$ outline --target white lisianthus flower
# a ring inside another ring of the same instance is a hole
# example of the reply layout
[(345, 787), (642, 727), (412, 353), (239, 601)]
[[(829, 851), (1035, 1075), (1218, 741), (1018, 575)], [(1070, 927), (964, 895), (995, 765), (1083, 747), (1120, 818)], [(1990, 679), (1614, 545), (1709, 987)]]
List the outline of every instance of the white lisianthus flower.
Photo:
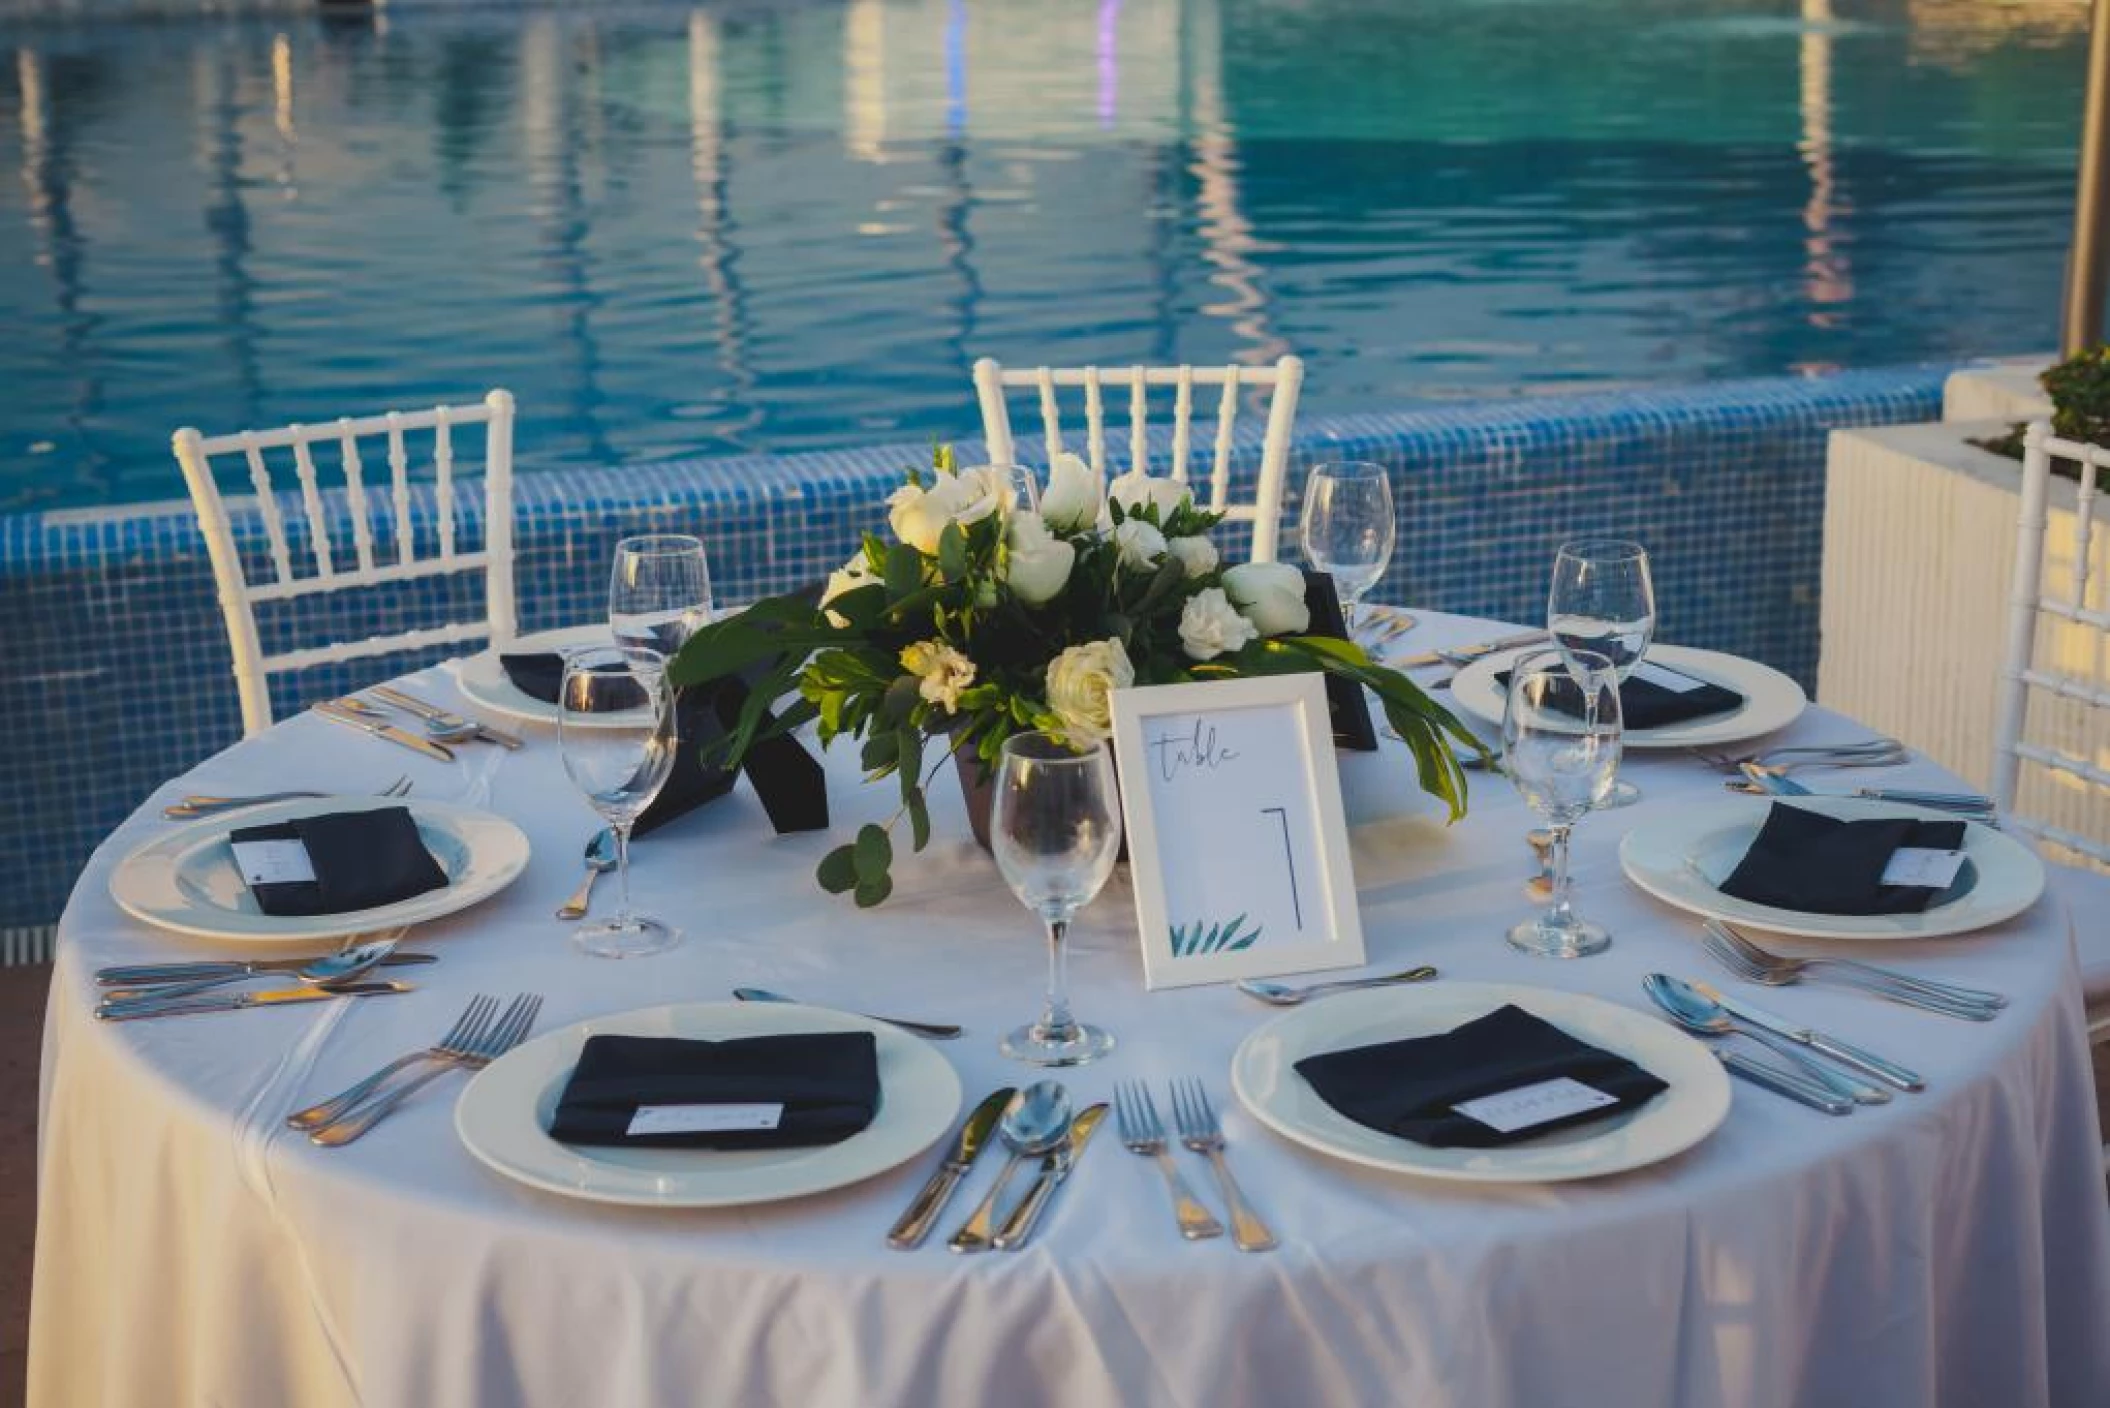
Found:
[[(831, 573), (825, 585), (820, 604), (825, 608), (829, 602), (853, 590), (878, 583), (883, 579), (872, 570), (864, 553), (860, 550), (846, 562), (843, 567)], [(828, 620), (839, 628), (849, 627), (848, 619), (832, 611), (827, 611)]]
[(941, 534), (948, 523), (957, 523), (963, 528), (990, 515), (1008, 512), (1015, 495), (1007, 473), (984, 465), (952, 475), (941, 474), (928, 489), (909, 483), (895, 490), (888, 500), (889, 522), (897, 538), (928, 556), (936, 555)]
[(1221, 654), (1234, 653), (1259, 636), (1258, 629), (1234, 608), (1222, 589), (1212, 587), (1201, 591), (1186, 602), (1179, 625), (1179, 634), (1186, 653), (1196, 661), (1207, 661)]
[(899, 659), (904, 669), (919, 679), (918, 692), (924, 700), (943, 705), (948, 713), (957, 711), (960, 694), (973, 683), (976, 673), (976, 664), (963, 653), (939, 640), (931, 639), (909, 645), (900, 652)]
[(1112, 538), (1117, 549), (1119, 566), (1132, 571), (1148, 571), (1154, 569), (1166, 554), (1168, 546), (1165, 537), (1157, 528), (1139, 519), (1126, 520), (1114, 530)]
[(1074, 545), (1055, 537), (1049, 530), (1042, 515), (1026, 509), (1013, 515), (1008, 526), (1007, 581), (1013, 592), (1021, 601), (1034, 606), (1045, 604), (1059, 594), (1068, 582), (1076, 554)]
[(1071, 741), (1104, 741), (1111, 733), (1111, 692), (1134, 685), (1134, 669), (1119, 638), (1110, 638), (1068, 648), (1048, 665), (1046, 674), (1047, 700)]
[(1090, 528), (1098, 521), (1102, 506), (1102, 493), (1098, 477), (1078, 455), (1067, 453), (1054, 455), (1050, 464), (1048, 482), (1040, 501), (1040, 512), (1048, 527), (1057, 532), (1076, 532)]
[(1224, 573), (1223, 586), (1230, 599), (1264, 636), (1301, 633), (1310, 627), (1310, 612), (1305, 600), (1305, 587), (1301, 572), (1290, 564), (1276, 562), (1240, 564)]
[(1220, 555), (1214, 544), (1206, 536), (1194, 535), (1169, 539), (1167, 546), (1168, 553), (1181, 563), (1186, 577), (1190, 579), (1206, 575), (1219, 565)]
[(1155, 508), (1158, 522), (1162, 526), (1175, 510), (1190, 499), (1188, 485), (1177, 481), (1132, 471), (1113, 480), (1107, 492), (1110, 499), (1130, 511), (1148, 506)]

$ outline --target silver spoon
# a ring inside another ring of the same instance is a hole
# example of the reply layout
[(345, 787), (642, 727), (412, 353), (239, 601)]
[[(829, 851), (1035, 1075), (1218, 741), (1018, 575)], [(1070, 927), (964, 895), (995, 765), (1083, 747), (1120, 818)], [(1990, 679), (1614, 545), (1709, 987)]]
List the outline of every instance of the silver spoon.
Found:
[(1437, 977), (1437, 969), (1425, 965), (1388, 975), (1324, 982), (1297, 987), (1256, 979), (1240, 980), (1236, 985), (1239, 990), (1261, 1001), (1280, 1006), (1295, 1006), (1314, 996), (1327, 992), (1426, 981)]
[[(399, 940), (389, 938), (374, 940), (315, 959), (297, 970), (284, 974), (303, 984), (330, 986), (351, 981), (378, 965), (394, 951)], [(98, 1005), (98, 1010), (107, 1010), (147, 998), (158, 999), (186, 994), (242, 980), (252, 975), (241, 970), (182, 982), (107, 989)]]
[(1010, 1153), (996, 1180), (968, 1220), (948, 1242), (950, 1249), (961, 1253), (988, 1250), (993, 1244), (996, 1209), (1006, 1185), (1024, 1159), (1039, 1157), (1060, 1144), (1068, 1134), (1073, 1110), (1066, 1088), (1053, 1080), (1041, 1080), (1018, 1092), (1007, 1105), (997, 1132)]
[(1802, 1072), (1834, 1094), (1860, 1104), (1884, 1104), (1890, 1100), (1889, 1092), (1875, 1085), (1843, 1076), (1803, 1056), (1794, 1045), (1764, 1030), (1736, 1021), (1725, 1009), (1686, 982), (1663, 974), (1648, 974), (1643, 981), (1645, 991), (1676, 1022), (1692, 1031), (1717, 1036), (1740, 1034), (1753, 1038), (1788, 1060), (1793, 1068)]
[[(950, 1040), (959, 1037), (963, 1030), (960, 1026), (948, 1024), (936, 1024), (857, 1013), (871, 1020), (887, 1023), (933, 1040)], [(796, 999), (768, 990), (751, 987), (742, 987), (733, 990), (737, 1000), (753, 1002), (796, 1003)]]
[(599, 875), (614, 868), (616, 863), (615, 838), (612, 829), (604, 827), (593, 835), (585, 847), (584, 860), (587, 870), (578, 889), (555, 912), (558, 919), (579, 920), (587, 913), (592, 888)]

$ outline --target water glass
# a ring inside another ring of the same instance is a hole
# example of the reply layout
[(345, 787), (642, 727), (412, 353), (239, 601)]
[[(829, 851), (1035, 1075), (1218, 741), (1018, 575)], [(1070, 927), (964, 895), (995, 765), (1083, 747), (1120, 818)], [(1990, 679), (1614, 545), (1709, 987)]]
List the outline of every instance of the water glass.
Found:
[(1598, 805), (1614, 783), (1622, 746), (1621, 710), (1615, 671), (1609, 658), (1586, 651), (1538, 651), (1518, 661), (1511, 675), (1503, 723), (1503, 761), (1507, 773), (1528, 804), (1547, 820), (1551, 834), (1552, 903), (1544, 913), (1507, 931), (1510, 944), (1537, 956), (1572, 958), (1598, 952), (1610, 943), (1610, 934), (1601, 926), (1581, 920), (1572, 909), (1569, 879), (1569, 838), (1573, 825)]
[(1075, 1021), (1066, 996), (1065, 939), (1074, 913), (1098, 894), (1113, 870), (1122, 832), (1110, 755), (1104, 745), (1090, 742), (1079, 749), (1046, 732), (1016, 734), (1004, 743), (994, 789), (990, 826), (992, 849), (1000, 871), (1018, 899), (1044, 921), (1049, 951), (1049, 971), (1045, 1009), (1039, 1020), (1010, 1032), (1001, 1043), (1003, 1054), (1031, 1064), (1049, 1066), (1079, 1065), (1108, 1053), (1115, 1043), (1110, 1032)]
[(1342, 601), (1350, 638), (1355, 636), (1361, 599), (1384, 575), (1394, 550), (1396, 531), (1393, 500), (1387, 470), (1376, 463), (1351, 461), (1320, 464), (1313, 469), (1305, 487), (1300, 520), (1300, 540), (1304, 558), (1312, 568), (1331, 574)]
[[(1645, 655), (1654, 635), (1657, 614), (1648, 552), (1636, 542), (1611, 539), (1586, 539), (1563, 544), (1558, 551), (1549, 592), (1547, 615), (1548, 631), (1556, 647), (1567, 654), (1586, 653), (1608, 660), (1618, 682), (1623, 683)], [(1639, 790), (1629, 782), (1616, 781), (1602, 806), (1625, 806), (1639, 799)]]
[(670, 657), (712, 616), (712, 592), (704, 547), (698, 538), (682, 535), (649, 535), (624, 538), (615, 549), (609, 593), (609, 619), (617, 644), (648, 648)]
[(672, 690), (666, 678), (666, 656), (652, 650), (627, 645), (578, 650), (567, 656), (558, 701), (560, 746), (567, 775), (614, 832), (620, 901), (613, 918), (577, 930), (573, 942), (587, 954), (624, 959), (661, 951), (679, 943), (680, 934), (664, 921), (632, 913), (627, 873), (629, 841), (633, 824), (656, 797), (671, 771), (677, 745)]

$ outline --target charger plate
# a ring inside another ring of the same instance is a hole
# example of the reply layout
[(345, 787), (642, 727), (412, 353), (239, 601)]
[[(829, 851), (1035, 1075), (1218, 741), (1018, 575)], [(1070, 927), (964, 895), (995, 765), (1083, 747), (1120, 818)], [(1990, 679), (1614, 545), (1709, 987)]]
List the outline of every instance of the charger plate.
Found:
[[(1739, 742), (1769, 734), (1796, 721), (1808, 705), (1807, 695), (1792, 678), (1764, 664), (1727, 653), (1656, 643), (1649, 648), (1644, 659), (1730, 689), (1743, 696), (1744, 705), (1733, 711), (1652, 729), (1626, 729), (1622, 746), (1636, 749), (1696, 747)], [(1507, 696), (1496, 676), (1510, 669), (1521, 656), (1553, 649), (1544, 642), (1523, 648), (1492, 653), (1458, 670), (1450, 690), (1460, 707), (1500, 728)]]

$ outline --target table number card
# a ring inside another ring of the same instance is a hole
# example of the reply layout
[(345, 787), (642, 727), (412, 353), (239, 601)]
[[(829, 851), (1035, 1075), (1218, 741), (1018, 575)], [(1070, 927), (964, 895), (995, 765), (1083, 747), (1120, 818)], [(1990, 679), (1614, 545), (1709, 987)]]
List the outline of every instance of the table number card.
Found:
[(1148, 987), (1157, 988), (1360, 965), (1364, 955), (1324, 682), (1317, 673), (1124, 689), (1113, 698), (1115, 743)]

